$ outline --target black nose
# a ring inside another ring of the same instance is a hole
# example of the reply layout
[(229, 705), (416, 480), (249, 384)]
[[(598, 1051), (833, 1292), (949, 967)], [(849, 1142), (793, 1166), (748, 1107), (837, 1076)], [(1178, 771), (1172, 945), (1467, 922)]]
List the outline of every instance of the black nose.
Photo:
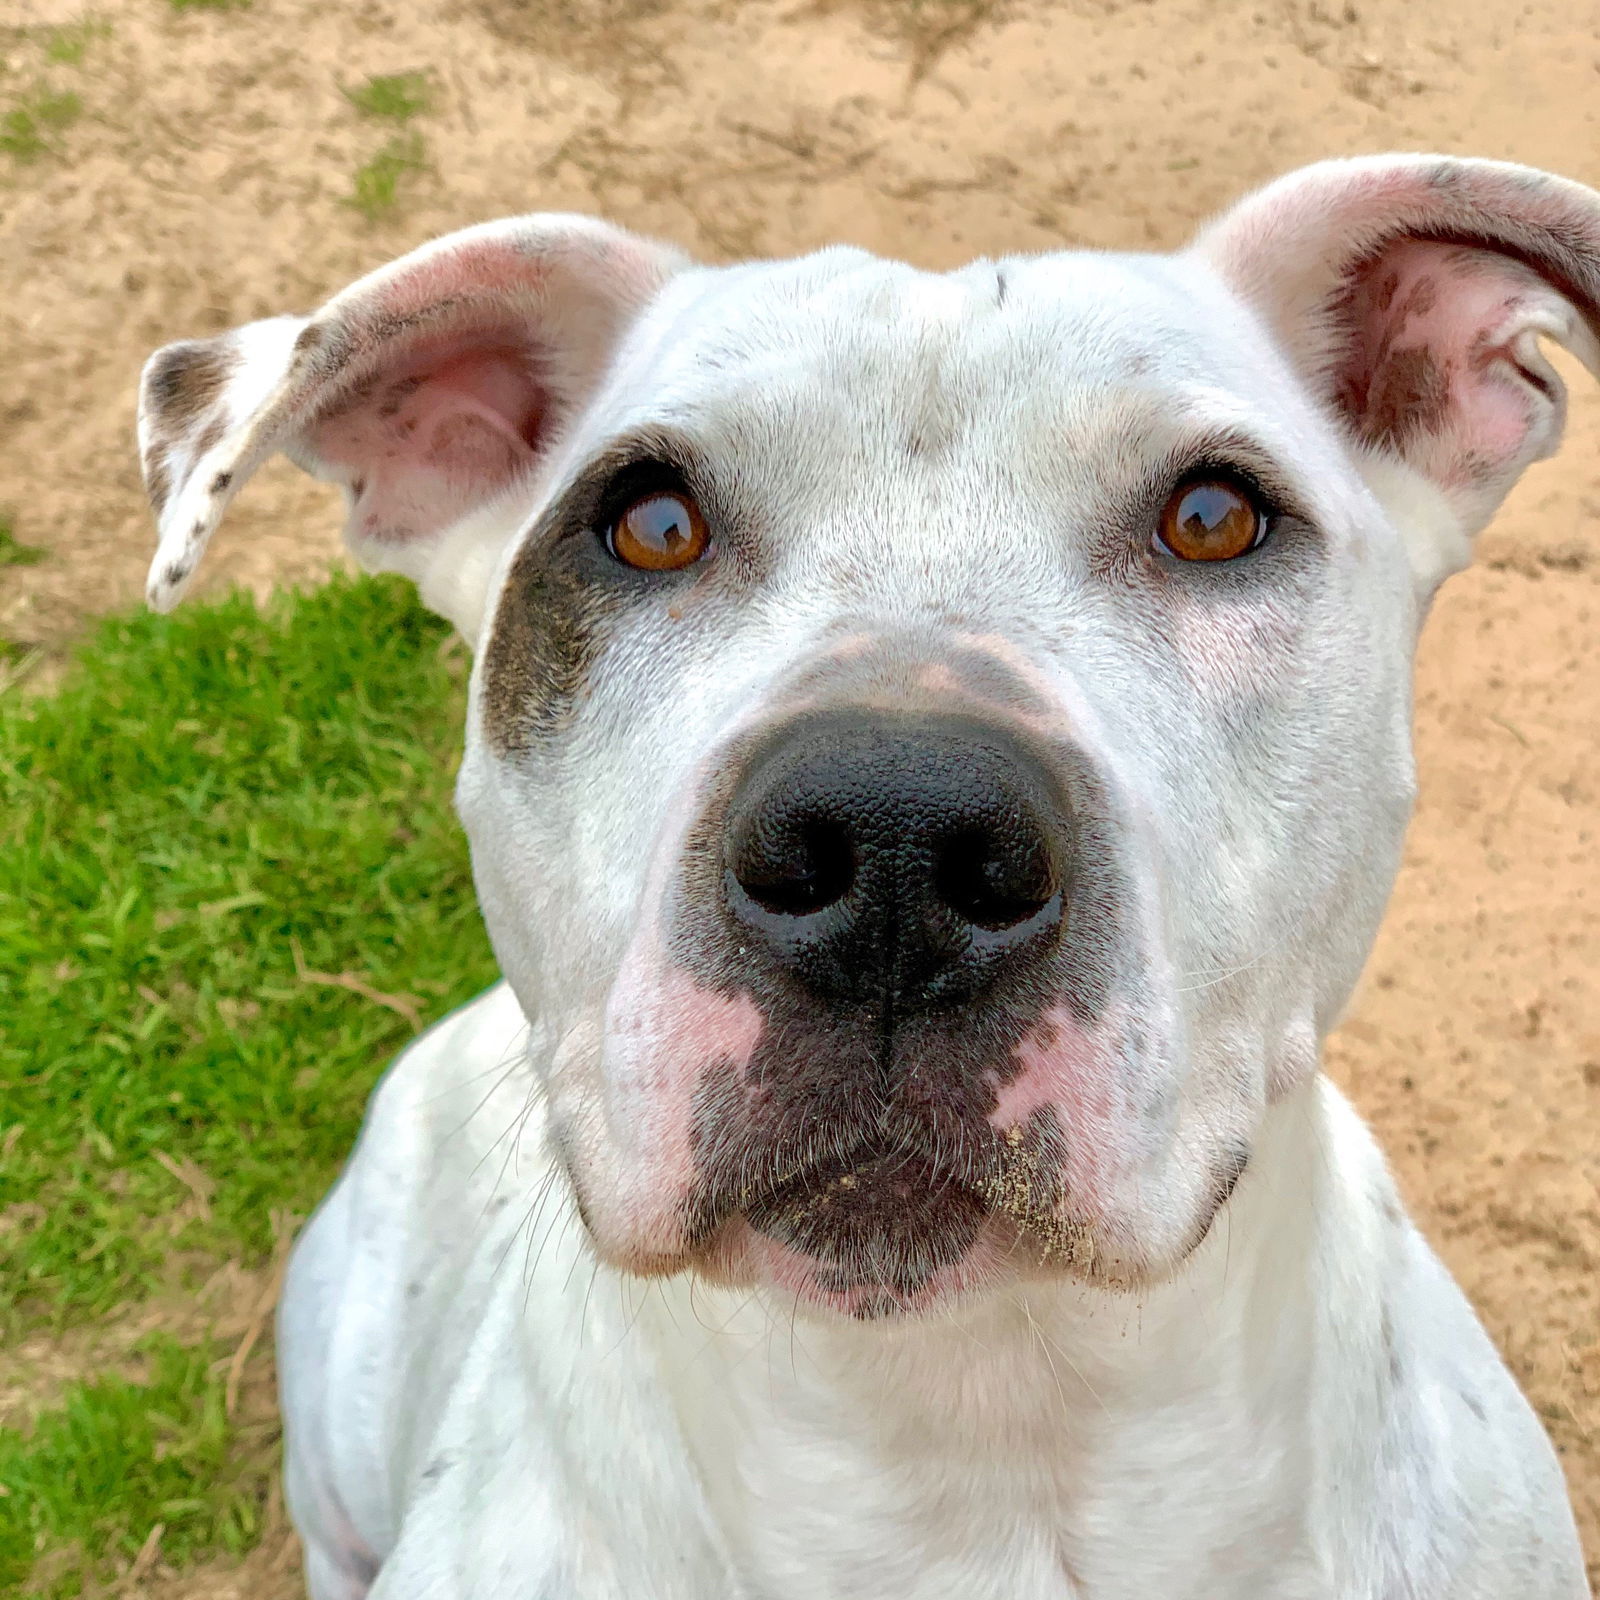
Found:
[(799, 720), (757, 752), (734, 797), (724, 827), (724, 887), (730, 911), (780, 964), (820, 998), (905, 1013), (963, 1002), (1058, 937), (1072, 833), (1066, 804), (1041, 761), (1005, 731), (970, 718), (836, 712)]

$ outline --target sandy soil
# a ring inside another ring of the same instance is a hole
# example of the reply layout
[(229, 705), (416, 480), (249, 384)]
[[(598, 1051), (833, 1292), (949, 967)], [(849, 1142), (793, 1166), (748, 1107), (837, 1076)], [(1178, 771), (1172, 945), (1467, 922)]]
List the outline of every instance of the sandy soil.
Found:
[[(137, 597), (150, 543), (130, 442), (138, 362), (155, 344), (311, 302), (435, 231), (531, 207), (595, 209), (716, 258), (848, 240), (937, 267), (980, 253), (1060, 245), (1169, 246), (1237, 192), (1290, 165), (1334, 153), (1425, 147), (1522, 159), (1600, 184), (1600, 6), (1589, 0), (1530, 0), (1513, 9), (1451, 0), (755, 0), (412, 0), (406, 5), (263, 0), (242, 11), (176, 10), (157, 0), (118, 0), (80, 66), (48, 63), (31, 26), (71, 19), (77, 4), (0, 0), (0, 112), (37, 83), (80, 92), (86, 111), (50, 154), (24, 167), (0, 155), (0, 509), (50, 560), (0, 571), (0, 635), (55, 647), (90, 613)], [(1533, 472), (1431, 622), (1420, 674), (1421, 808), (1392, 915), (1330, 1064), (1380, 1129), (1418, 1213), (1483, 1312), (1562, 1449), (1591, 1551), (1600, 1558), (1600, 1106), (1600, 676), (1593, 672), (1600, 602), (1600, 403), (1580, 382), (1565, 455)], [(335, 559), (328, 497), (281, 469), (246, 496), (212, 559), (211, 585), (313, 576)], [(432, 72), (436, 107), (419, 121), (429, 160), (391, 221), (370, 225), (344, 203), (354, 171), (387, 135), (354, 113), (339, 88), (368, 74), (419, 68)], [(286, 1558), (273, 1549), (242, 1574), (154, 1586), (165, 1593), (278, 1592)]]

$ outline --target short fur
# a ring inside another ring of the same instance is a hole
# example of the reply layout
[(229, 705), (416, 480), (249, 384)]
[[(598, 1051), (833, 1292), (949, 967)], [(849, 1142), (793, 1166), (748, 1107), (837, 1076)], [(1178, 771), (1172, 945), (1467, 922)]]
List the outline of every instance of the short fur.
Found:
[[(380, 1086), (352, 1162), (295, 1251), (280, 1322), (290, 1499), (316, 1600), (866, 1600), (1245, 1600), (1575, 1600), (1587, 1587), (1556, 1457), (1460, 1292), (1402, 1212), (1381, 1154), (1317, 1064), (1383, 914), (1413, 797), (1410, 659), (1429, 601), (1525, 466), (1559, 442), (1564, 397), (1541, 337), (1600, 367), (1600, 196), (1528, 169), (1438, 156), (1326, 162), (1250, 196), (1175, 257), (1061, 253), (932, 275), (851, 250), (715, 269), (584, 218), (518, 218), (439, 241), (349, 288), (318, 312), (159, 352), (146, 372), (140, 438), (163, 533), (150, 598), (175, 601), (231, 496), (275, 449), (348, 488), (352, 547), (370, 567), (408, 572), (478, 653), (457, 799), (505, 982), (416, 1042)], [(1058, 932), (1013, 977), (930, 1019), (862, 1032), (753, 956), (721, 910), (723, 820), (739, 782), (782, 731), (864, 715), (991, 731), (1070, 826), (1075, 868)], [(711, 557), (678, 573), (628, 571), (600, 538), (615, 469), (655, 460), (706, 510)], [(1162, 503), (1188, 472), (1229, 470), (1274, 504), (1272, 536), (1236, 562), (1181, 564), (1152, 542)]]

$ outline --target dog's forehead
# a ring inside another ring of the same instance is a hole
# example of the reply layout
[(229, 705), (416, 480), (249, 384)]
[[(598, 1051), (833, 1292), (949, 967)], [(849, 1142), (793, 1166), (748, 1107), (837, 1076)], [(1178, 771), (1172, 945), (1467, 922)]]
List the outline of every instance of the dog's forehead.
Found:
[(741, 408), (824, 429), (830, 416), (848, 415), (858, 439), (885, 425), (922, 434), (925, 444), (969, 433), (1002, 416), (1012, 427), (1031, 410), (1065, 415), (1083, 398), (1108, 391), (1253, 394), (1263, 375), (1250, 317), (1205, 270), (1181, 258), (1085, 252), (978, 261), (950, 273), (934, 273), (851, 249), (831, 249), (800, 259), (692, 271), (669, 285), (624, 352), (617, 398), (626, 409), (648, 408), (653, 420), (699, 422)]
[(1095, 491), (1179, 447), (1185, 434), (1249, 434), (1271, 455), (1292, 458), (1315, 446), (1316, 418), (1250, 313), (1201, 265), (1189, 259), (1087, 252), (980, 261), (942, 275), (854, 250), (831, 250), (796, 260), (688, 271), (665, 290), (620, 351), (608, 391), (592, 417), (592, 446), (632, 430), (675, 429), (710, 457), (736, 466), (744, 483), (787, 496), (830, 483), (849, 500), (871, 492), (874, 484), (965, 486), (1001, 504), (1028, 484)]

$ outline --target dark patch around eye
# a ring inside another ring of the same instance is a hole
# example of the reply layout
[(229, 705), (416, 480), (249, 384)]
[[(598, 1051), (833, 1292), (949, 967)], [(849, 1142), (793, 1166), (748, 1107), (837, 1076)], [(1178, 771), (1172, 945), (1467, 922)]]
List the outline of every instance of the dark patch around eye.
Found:
[(637, 440), (603, 455), (582, 472), (527, 536), (514, 560), (492, 625), (483, 666), (482, 726), (492, 748), (507, 757), (526, 754), (541, 740), (570, 728), (596, 663), (622, 620), (636, 607), (659, 595), (660, 574), (633, 572), (605, 553), (602, 536), (606, 516), (622, 509), (641, 492), (665, 482), (683, 488), (689, 475), (661, 458), (663, 452)]
[(505, 757), (527, 753), (537, 741), (570, 727), (577, 703), (615, 617), (628, 606), (627, 596), (595, 584), (572, 558), (571, 544), (550, 547), (544, 539), (530, 537), (515, 559), (495, 618), (485, 660), (482, 711), (483, 727), (492, 747)]

